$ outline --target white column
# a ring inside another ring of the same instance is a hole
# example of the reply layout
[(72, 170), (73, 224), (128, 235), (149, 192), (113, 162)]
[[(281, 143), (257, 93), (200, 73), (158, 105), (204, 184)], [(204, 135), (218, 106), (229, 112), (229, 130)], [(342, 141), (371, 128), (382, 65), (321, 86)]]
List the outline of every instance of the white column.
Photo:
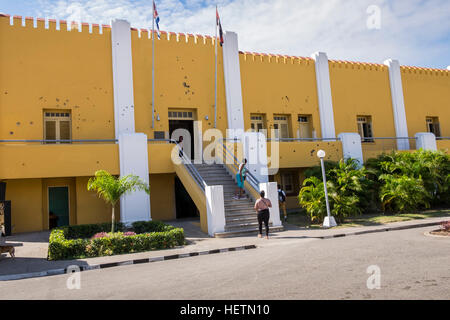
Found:
[[(136, 175), (147, 184), (149, 183), (148, 157), (147, 136), (142, 133), (135, 133), (134, 104), (132, 61), (131, 36), (130, 24), (124, 20), (114, 20), (112, 23), (111, 39), (112, 43), (112, 57), (114, 97), (115, 135), (119, 142), (119, 151), (120, 175), (125, 176), (131, 174)], [(137, 221), (146, 221), (151, 220), (150, 205), (150, 198), (148, 194), (143, 191), (137, 191), (125, 195), (121, 198), (120, 205), (120, 213), (121, 221), (127, 224)]]
[(432, 133), (417, 133), (415, 134), (416, 142), (416, 148), (417, 150), (421, 149), (426, 150), (437, 151), (437, 147), (436, 138), (434, 134)]
[[(245, 132), (242, 136), (243, 151), (244, 157), (248, 160), (247, 167), (248, 171), (251, 172), (260, 183), (268, 182), (268, 172), (267, 145), (266, 138), (264, 134), (259, 132)], [(243, 159), (237, 159), (241, 161)]]
[(207, 212), (208, 234), (213, 238), (215, 233), (225, 232), (225, 222), (226, 224), (225, 215), (224, 202), (223, 185), (218, 185), (216, 186), (206, 186), (205, 193), (207, 205)]
[(337, 138), (342, 142), (343, 152), (343, 156), (345, 160), (352, 158), (357, 160), (362, 167), (363, 163), (363, 157), (361, 139), (360, 135), (357, 133), (340, 133)]
[(277, 183), (275, 182), (267, 182), (265, 183), (261, 183), (260, 185), (260, 189), (261, 191), (265, 191), (265, 197), (269, 199), (271, 201), (272, 207), (273, 208), (269, 208), (270, 214), (270, 218), (269, 222), (272, 222), (274, 228), (282, 225), (280, 218), (279, 204)]
[(111, 37), (112, 45), (113, 82), (114, 90), (114, 106), (115, 126), (116, 140), (121, 133), (135, 133), (134, 108), (133, 77), (132, 68), (131, 36), (130, 25), (126, 20), (113, 20), (112, 25)]
[[(137, 176), (146, 183), (149, 183), (148, 157), (147, 142), (147, 136), (142, 133), (122, 133), (119, 137), (120, 175), (125, 176), (131, 174)], [(136, 191), (122, 196), (120, 203), (120, 213), (121, 221), (127, 224), (137, 221), (147, 221), (151, 220), (150, 207), (150, 196), (144, 191)]]
[(322, 138), (336, 138), (333, 108), (331, 88), (329, 72), (329, 62), (326, 53), (321, 52), (317, 52), (311, 55), (311, 56), (315, 61), (316, 78), (318, 98), (319, 108), (320, 122), (321, 126)]
[[(397, 137), (408, 137), (408, 132), (406, 116), (404, 100), (403, 92), (402, 81), (400, 70), (400, 63), (396, 60), (389, 59), (383, 63), (389, 67), (389, 76), (391, 93), (393, 110), (395, 129)], [(397, 146), (398, 150), (409, 150), (410, 148), (408, 139), (397, 139)]]
[[(228, 129), (244, 129), (244, 119), (243, 106), (241, 82), (238, 43), (238, 37), (236, 33), (228, 31), (224, 34), (223, 55), (223, 62), (225, 82), (225, 86), (227, 109)], [(228, 138), (241, 138), (236, 136)]]

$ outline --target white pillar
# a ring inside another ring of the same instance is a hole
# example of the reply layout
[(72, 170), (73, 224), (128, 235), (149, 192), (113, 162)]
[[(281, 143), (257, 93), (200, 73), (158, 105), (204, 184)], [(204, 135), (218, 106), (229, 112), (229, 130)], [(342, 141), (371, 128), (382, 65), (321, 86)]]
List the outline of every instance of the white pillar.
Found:
[(113, 20), (112, 25), (111, 37), (112, 45), (113, 82), (114, 90), (114, 106), (115, 126), (116, 140), (121, 133), (135, 133), (134, 108), (133, 77), (132, 68), (131, 34), (130, 25), (126, 20)]
[[(403, 92), (402, 81), (400, 70), (400, 65), (398, 60), (389, 59), (383, 63), (389, 67), (389, 75), (391, 94), (396, 137), (408, 137), (408, 132), (406, 116), (404, 100)], [(398, 150), (409, 150), (410, 148), (408, 139), (397, 139), (397, 146)]]
[[(267, 149), (267, 143), (266, 138), (264, 134), (259, 132), (245, 132), (242, 136), (243, 151), (244, 157), (248, 161), (247, 165), (247, 169), (251, 172), (260, 183), (268, 182)], [(241, 161), (243, 159), (237, 159)]]
[[(223, 55), (223, 63), (225, 82), (225, 86), (227, 109), (228, 129), (237, 129), (244, 130), (244, 119), (243, 106), (241, 82), (238, 43), (238, 37), (236, 33), (228, 31), (224, 34)], [(230, 138), (240, 138), (239, 136), (229, 137)]]
[(416, 148), (417, 150), (421, 149), (426, 150), (437, 151), (437, 147), (436, 138), (434, 134), (432, 133), (417, 133), (415, 134), (416, 142)]
[[(120, 175), (125, 176), (131, 174), (139, 176), (139, 178), (148, 184), (149, 182), (148, 157), (147, 136), (142, 133), (135, 133), (134, 104), (132, 61), (131, 36), (130, 24), (124, 20), (113, 20), (112, 25), (111, 37), (114, 98), (115, 135), (119, 142), (119, 151)], [(120, 203), (120, 213), (121, 221), (127, 224), (137, 221), (146, 221), (151, 220), (150, 205), (150, 196), (142, 190), (122, 196)]]
[(206, 186), (205, 193), (207, 205), (207, 212), (208, 234), (213, 238), (215, 233), (225, 232), (225, 222), (226, 224), (225, 215), (224, 200), (223, 187), (221, 184), (216, 186)]
[(361, 139), (360, 135), (357, 133), (339, 133), (338, 137), (340, 141), (341, 139), (343, 151), (343, 156), (345, 160), (352, 158), (357, 160), (362, 167), (363, 163), (363, 157)]
[[(125, 176), (130, 174), (135, 175), (148, 184), (149, 182), (148, 158), (147, 143), (147, 136), (142, 133), (134, 133), (128, 134), (124, 133), (120, 134), (119, 141), (120, 171), (121, 176)], [(144, 191), (136, 191), (122, 196), (120, 203), (120, 213), (121, 221), (127, 224), (137, 221), (147, 221), (151, 220), (150, 207), (150, 196)]]
[(280, 218), (279, 204), (277, 183), (275, 182), (268, 182), (266, 183), (261, 183), (260, 185), (260, 189), (261, 191), (265, 191), (265, 197), (269, 199), (271, 201), (272, 207), (273, 208), (269, 208), (270, 214), (270, 218), (269, 222), (272, 222), (274, 228), (282, 225)]
[(315, 61), (316, 78), (318, 98), (321, 130), (322, 134), (322, 138), (336, 138), (333, 108), (331, 88), (329, 70), (329, 62), (326, 53), (321, 52), (317, 52), (311, 55), (311, 56)]

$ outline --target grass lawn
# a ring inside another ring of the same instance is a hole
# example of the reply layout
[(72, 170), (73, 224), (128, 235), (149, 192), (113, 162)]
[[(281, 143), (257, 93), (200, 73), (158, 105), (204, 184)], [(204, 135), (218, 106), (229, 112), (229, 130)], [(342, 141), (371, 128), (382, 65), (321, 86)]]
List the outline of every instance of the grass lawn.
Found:
[[(344, 223), (339, 224), (336, 228), (360, 227), (365, 226), (373, 226), (386, 224), (396, 222), (430, 218), (435, 217), (450, 217), (450, 209), (445, 209), (443, 210), (432, 210), (415, 213), (408, 213), (393, 215), (371, 214), (364, 214), (359, 216), (347, 218)], [(302, 227), (314, 229), (318, 229), (322, 227), (321, 224), (311, 224), (310, 219), (304, 210), (300, 212), (293, 212), (288, 214), (288, 223)]]

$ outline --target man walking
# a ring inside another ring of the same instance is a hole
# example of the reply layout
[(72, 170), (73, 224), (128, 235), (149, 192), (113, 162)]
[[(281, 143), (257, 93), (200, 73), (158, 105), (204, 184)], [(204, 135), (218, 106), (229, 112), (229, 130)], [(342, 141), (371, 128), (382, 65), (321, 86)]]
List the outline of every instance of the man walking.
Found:
[(280, 210), (283, 210), (284, 215), (284, 219), (285, 223), (287, 221), (286, 204), (286, 195), (284, 191), (283, 189), (282, 191), (281, 185), (278, 185), (278, 189), (279, 205)]

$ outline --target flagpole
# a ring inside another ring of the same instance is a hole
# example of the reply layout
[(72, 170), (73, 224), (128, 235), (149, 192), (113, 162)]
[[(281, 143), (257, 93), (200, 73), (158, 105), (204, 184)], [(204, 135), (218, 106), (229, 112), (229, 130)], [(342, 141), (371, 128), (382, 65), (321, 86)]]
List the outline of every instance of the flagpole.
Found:
[(216, 15), (215, 34), (215, 101), (214, 120), (214, 128), (216, 128), (217, 114), (217, 59), (218, 61), (217, 52), (217, 22), (218, 24), (217, 17), (217, 4), (216, 7)]
[(152, 128), (154, 128), (154, 115), (155, 95), (154, 96), (155, 89), (155, 40), (154, 28), (155, 20), (155, 4), (153, 0), (152, 25)]

